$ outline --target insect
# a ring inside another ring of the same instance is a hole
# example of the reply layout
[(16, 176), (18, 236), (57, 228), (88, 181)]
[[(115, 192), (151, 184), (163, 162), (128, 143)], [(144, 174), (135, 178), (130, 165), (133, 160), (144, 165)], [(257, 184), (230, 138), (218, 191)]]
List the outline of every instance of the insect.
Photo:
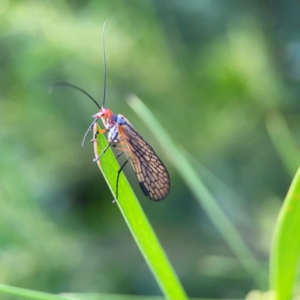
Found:
[(63, 85), (76, 89), (83, 93), (93, 101), (99, 109), (99, 112), (93, 115), (94, 120), (86, 132), (83, 139), (82, 146), (83, 146), (86, 138), (91, 129), (98, 120), (101, 119), (104, 125), (105, 129), (102, 129), (96, 133), (91, 141), (95, 141), (97, 134), (108, 133), (108, 144), (103, 150), (100, 155), (96, 157), (93, 161), (98, 161), (105, 152), (111, 146), (121, 151), (117, 156), (117, 158), (124, 153), (126, 157), (126, 160), (120, 168), (117, 174), (116, 187), (116, 201), (118, 198), (118, 186), (120, 173), (128, 162), (129, 161), (138, 180), (141, 190), (147, 198), (154, 201), (158, 201), (163, 199), (168, 195), (170, 188), (170, 180), (168, 172), (163, 163), (152, 148), (135, 129), (127, 119), (122, 114), (115, 114), (109, 109), (104, 107), (106, 94), (106, 62), (104, 36), (105, 22), (103, 26), (102, 39), (104, 74), (104, 84), (102, 106), (102, 108), (92, 96), (82, 89), (75, 85), (64, 82), (57, 82), (52, 86)]

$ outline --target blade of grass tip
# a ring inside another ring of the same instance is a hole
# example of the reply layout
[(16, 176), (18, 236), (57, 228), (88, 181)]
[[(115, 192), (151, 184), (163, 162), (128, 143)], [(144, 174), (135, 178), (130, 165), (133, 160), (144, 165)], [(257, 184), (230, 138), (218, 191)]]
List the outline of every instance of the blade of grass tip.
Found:
[(289, 129), (286, 121), (282, 115), (278, 112), (274, 111), (268, 114), (266, 120), (266, 127), (270, 137), (276, 150), (288, 173), (293, 177), (297, 168), (300, 164), (300, 153), (296, 143)]
[(270, 289), (275, 291), (277, 300), (286, 300), (292, 299), (292, 292), (295, 280), (299, 260), (300, 248), (300, 237), (299, 233), (300, 223), (300, 167), (296, 173), (278, 216), (275, 227), (274, 232), (270, 258)]
[(22, 298), (27, 299), (46, 300), (67, 300), (69, 299), (63, 296), (57, 295), (56, 295), (38, 291), (15, 287), (3, 284), (0, 284), (0, 293), (16, 296), (20, 297), (18, 299)]
[(181, 150), (172, 141), (169, 136), (146, 106), (142, 102), (141, 100), (134, 95), (132, 95), (127, 101), (131, 107), (149, 128), (163, 148), (168, 149), (168, 154), (167, 156), (175, 167), (200, 204), (206, 212), (215, 226), (221, 234), (246, 270), (255, 281), (261, 289), (265, 287), (267, 276), (266, 270), (262, 267), (258, 261), (244, 242), (240, 235), (220, 208), (212, 195), (200, 179), (197, 173), (191, 165)]
[[(123, 172), (121, 172), (119, 180), (118, 195), (117, 204), (135, 240), (150, 269), (151, 270), (163, 293), (167, 299), (174, 299), (178, 300), (183, 299), (187, 299), (185, 292), (163, 249), (137, 199)], [(97, 161), (99, 167), (115, 199), (117, 173), (120, 167), (110, 147), (101, 158), (101, 162)], [(98, 134), (97, 140), (94, 143), (94, 149), (96, 158), (102, 150), (107, 146), (107, 141), (103, 134)], [(99, 130), (99, 126), (96, 122), (94, 126), (94, 134)]]

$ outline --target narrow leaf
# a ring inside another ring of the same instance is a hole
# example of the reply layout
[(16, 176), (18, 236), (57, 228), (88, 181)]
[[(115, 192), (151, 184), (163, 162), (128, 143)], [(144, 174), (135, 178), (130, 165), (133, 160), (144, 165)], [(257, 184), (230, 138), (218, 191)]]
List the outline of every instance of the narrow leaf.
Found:
[(11, 286), (3, 284), (0, 284), (0, 293), (17, 296), (23, 298), (41, 300), (67, 300), (68, 298), (63, 296), (51, 294), (43, 292), (25, 289)]
[(257, 283), (260, 288), (265, 288), (264, 282), (267, 277), (266, 271), (264, 269), (243, 240), (241, 236), (221, 209), (213, 196), (199, 177), (195, 169), (190, 163), (179, 146), (175, 145), (169, 136), (154, 116), (144, 104), (134, 95), (127, 101), (131, 107), (141, 118), (153, 133), (158, 141), (164, 149), (168, 149), (168, 157), (196, 198), (220, 233), (224, 238), (241, 263), (251, 276)]
[(299, 232), (300, 224), (300, 167), (295, 175), (278, 217), (275, 228), (274, 233), (270, 259), (270, 288), (276, 292), (277, 298), (279, 300), (287, 300), (291, 299), (294, 284), (298, 265), (300, 250), (300, 236)]
[[(68, 296), (67, 300), (163, 300), (166, 298), (162, 296), (151, 296), (133, 295), (129, 295), (109, 294), (64, 294), (64, 295)], [(222, 299), (224, 298), (215, 299), (209, 298), (190, 298), (190, 300), (243, 300), (241, 299), (234, 298), (234, 299), (230, 298)]]
[[(153, 230), (135, 195), (122, 171), (120, 175), (117, 204), (135, 240), (146, 261), (158, 283), (162, 291), (167, 299), (188, 299), (179, 281), (175, 272), (172, 267)], [(101, 170), (110, 189), (115, 199), (117, 173), (120, 167), (110, 147), (101, 158), (101, 163), (98, 159), (98, 165)], [(103, 134), (99, 134), (94, 144), (95, 156), (98, 156), (107, 145), (107, 142)], [(98, 124), (94, 124), (94, 133), (99, 129)], [(145, 197), (145, 201), (148, 201)], [(155, 205), (160, 205), (156, 203)]]

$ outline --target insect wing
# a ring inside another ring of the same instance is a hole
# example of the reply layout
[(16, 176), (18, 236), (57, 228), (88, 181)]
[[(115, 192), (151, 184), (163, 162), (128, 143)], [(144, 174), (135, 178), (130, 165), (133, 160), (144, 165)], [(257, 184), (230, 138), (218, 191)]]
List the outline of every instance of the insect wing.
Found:
[(167, 169), (149, 144), (144, 140), (126, 119), (126, 123), (122, 125), (118, 125), (118, 131), (125, 154), (129, 159), (139, 182), (141, 189), (147, 198), (154, 201), (158, 201), (164, 199), (168, 195), (170, 188), (170, 178)]

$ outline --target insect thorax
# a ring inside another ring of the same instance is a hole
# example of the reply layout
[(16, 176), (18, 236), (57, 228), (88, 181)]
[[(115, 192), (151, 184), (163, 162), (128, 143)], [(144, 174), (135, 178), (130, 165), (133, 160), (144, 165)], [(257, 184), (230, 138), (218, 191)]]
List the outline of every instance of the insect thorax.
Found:
[(117, 123), (116, 123), (112, 125), (109, 130), (108, 135), (108, 141), (111, 141), (113, 145), (116, 144), (117, 144), (121, 141), (120, 140), (118, 132), (118, 127)]
[(121, 126), (126, 124), (126, 119), (120, 114), (116, 115), (114, 114), (109, 125), (108, 140), (111, 141), (113, 145), (115, 145), (119, 143), (121, 139), (118, 132), (118, 126)]

